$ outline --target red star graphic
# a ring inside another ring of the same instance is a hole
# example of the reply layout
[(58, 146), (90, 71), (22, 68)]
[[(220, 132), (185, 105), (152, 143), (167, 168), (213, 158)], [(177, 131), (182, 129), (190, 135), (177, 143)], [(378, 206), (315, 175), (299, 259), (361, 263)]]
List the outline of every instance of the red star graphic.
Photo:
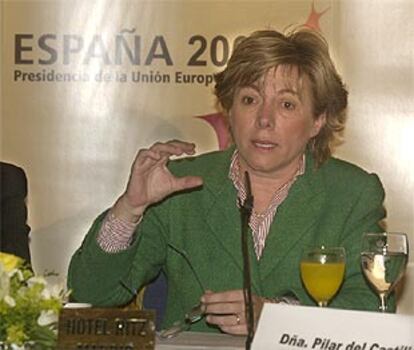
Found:
[(315, 3), (313, 0), (312, 4), (311, 11), (309, 15), (307, 20), (304, 25), (309, 28), (319, 31), (321, 31), (319, 21), (323, 14), (329, 10), (331, 8), (329, 7), (327, 8), (321, 12), (317, 12), (315, 9)]
[(231, 142), (231, 138), (229, 130), (227, 121), (225, 117), (222, 113), (215, 113), (211, 114), (197, 116), (195, 117), (205, 121), (212, 126), (216, 134), (218, 141), (219, 149), (221, 150), (225, 149), (229, 146)]

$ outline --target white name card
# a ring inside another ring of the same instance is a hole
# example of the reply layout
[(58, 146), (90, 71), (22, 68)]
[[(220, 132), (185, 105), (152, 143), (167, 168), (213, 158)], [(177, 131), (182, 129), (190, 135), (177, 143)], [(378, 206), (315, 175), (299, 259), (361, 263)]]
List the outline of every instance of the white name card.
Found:
[(259, 322), (252, 346), (252, 350), (282, 349), (297, 350), (303, 349), (312, 350), (414, 350), (414, 316), (391, 314), (385, 314), (374, 312), (351, 311), (326, 308), (271, 304), (265, 304)]

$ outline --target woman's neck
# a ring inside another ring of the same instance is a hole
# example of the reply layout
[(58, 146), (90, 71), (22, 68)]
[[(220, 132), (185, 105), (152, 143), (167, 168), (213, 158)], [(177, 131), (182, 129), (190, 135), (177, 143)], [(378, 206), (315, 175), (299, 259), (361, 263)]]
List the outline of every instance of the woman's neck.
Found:
[[(302, 163), (302, 156), (292, 166), (287, 169), (276, 176), (267, 176), (257, 173), (253, 171), (249, 171), (249, 175), (251, 183), (251, 186), (254, 198), (254, 211), (259, 214), (264, 212), (269, 206), (276, 192), (281, 188), (287, 183), (292, 180), (297, 173)], [(246, 171), (242, 164), (240, 164), (240, 169), (243, 174), (245, 170)]]

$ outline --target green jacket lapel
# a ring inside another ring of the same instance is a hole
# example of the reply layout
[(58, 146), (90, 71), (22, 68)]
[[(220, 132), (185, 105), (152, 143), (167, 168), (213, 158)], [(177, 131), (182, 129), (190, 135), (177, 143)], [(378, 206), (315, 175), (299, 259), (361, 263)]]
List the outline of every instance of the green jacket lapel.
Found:
[[(205, 215), (205, 219), (212, 232), (212, 236), (220, 243), (223, 248), (224, 253), (240, 268), (241, 274), (243, 270), (243, 259), (241, 249), (241, 219), (240, 212), (236, 204), (237, 192), (228, 176), (231, 158), (234, 151), (234, 147), (232, 147), (223, 154), (224, 156), (216, 166), (208, 171), (204, 185), (208, 191), (205, 204), (209, 203)], [(249, 236), (250, 240), (249, 245), (253, 288), (257, 294), (260, 290), (260, 285), (258, 275), (255, 271), (257, 269), (251, 234)]]
[(314, 169), (314, 163), (310, 154), (308, 154), (306, 160), (306, 167), (305, 174), (299, 177), (290, 190), (288, 196), (279, 208), (277, 212), (269, 233), (260, 263), (260, 268), (262, 281), (266, 279), (273, 270), (277, 268), (288, 252), (296, 246), (303, 236), (316, 222), (321, 213), (325, 197), (323, 178), (319, 171)]

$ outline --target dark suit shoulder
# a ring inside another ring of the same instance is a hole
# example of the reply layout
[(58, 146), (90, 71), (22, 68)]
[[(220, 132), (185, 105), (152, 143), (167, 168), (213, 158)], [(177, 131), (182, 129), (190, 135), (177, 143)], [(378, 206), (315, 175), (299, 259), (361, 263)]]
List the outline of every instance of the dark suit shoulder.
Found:
[(27, 194), (27, 179), (24, 171), (22, 168), (12, 164), (0, 162), (0, 170), (1, 192), (1, 197), (10, 196), (21, 196), (25, 197)]

